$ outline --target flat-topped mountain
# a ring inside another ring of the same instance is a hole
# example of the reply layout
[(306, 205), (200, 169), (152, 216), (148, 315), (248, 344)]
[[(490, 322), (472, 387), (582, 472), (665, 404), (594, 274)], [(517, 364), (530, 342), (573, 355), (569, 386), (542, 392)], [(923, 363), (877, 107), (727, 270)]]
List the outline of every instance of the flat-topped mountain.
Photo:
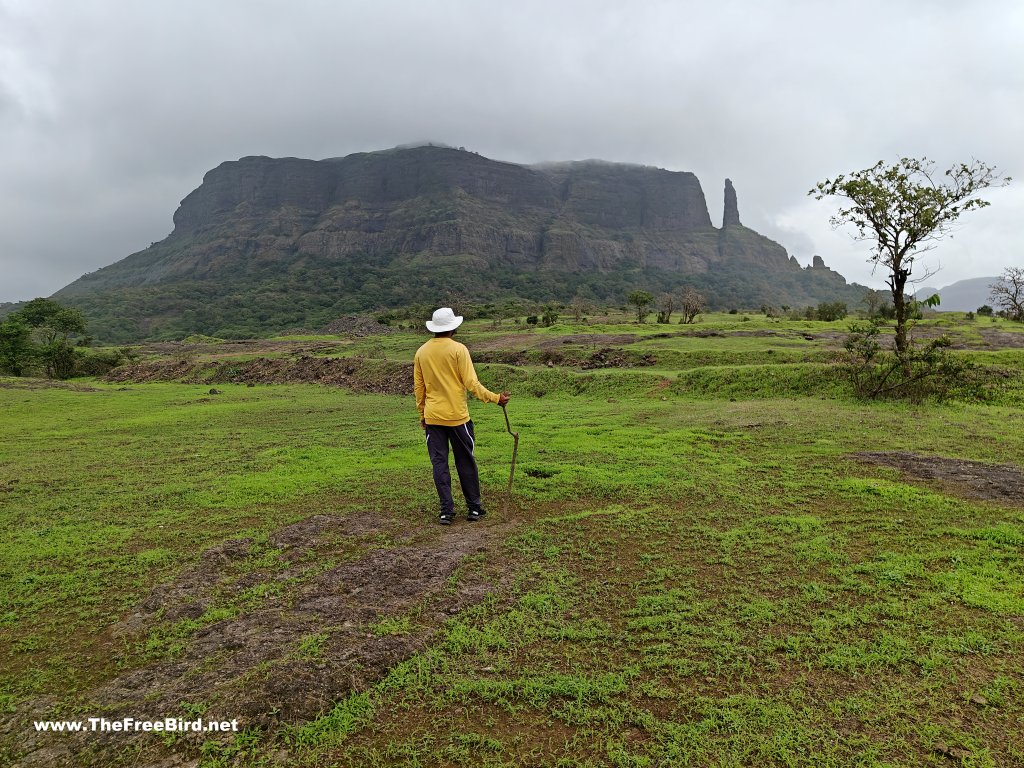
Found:
[(476, 303), (513, 298), (569, 301), (576, 295), (618, 303), (634, 288), (660, 290), (684, 283), (696, 284), (719, 306), (795, 305), (853, 298), (858, 292), (830, 269), (802, 269), (780, 245), (741, 225), (735, 188), (726, 180), (724, 226), (713, 227), (699, 180), (691, 173), (596, 161), (525, 166), (488, 159), (468, 151), (422, 145), (317, 161), (291, 158), (248, 157), (224, 163), (207, 173), (201, 186), (185, 197), (174, 215), (174, 230), (166, 239), (67, 285), (54, 296), (84, 309), (93, 320), (98, 337), (115, 340), (203, 333), (251, 335), (297, 325), (309, 326), (346, 312), (390, 308), (417, 302), (432, 304), (453, 293)]

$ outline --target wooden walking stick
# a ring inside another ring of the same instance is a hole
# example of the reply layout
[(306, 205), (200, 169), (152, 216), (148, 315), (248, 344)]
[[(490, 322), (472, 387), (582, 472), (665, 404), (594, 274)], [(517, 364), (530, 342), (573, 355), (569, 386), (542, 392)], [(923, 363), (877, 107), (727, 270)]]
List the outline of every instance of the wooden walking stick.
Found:
[(510, 473), (505, 504), (506, 512), (508, 505), (508, 501), (511, 495), (517, 456), (519, 439), (519, 433), (511, 430), (507, 412), (505, 405), (501, 405), (505, 419), (507, 432), (513, 437), (514, 443)]

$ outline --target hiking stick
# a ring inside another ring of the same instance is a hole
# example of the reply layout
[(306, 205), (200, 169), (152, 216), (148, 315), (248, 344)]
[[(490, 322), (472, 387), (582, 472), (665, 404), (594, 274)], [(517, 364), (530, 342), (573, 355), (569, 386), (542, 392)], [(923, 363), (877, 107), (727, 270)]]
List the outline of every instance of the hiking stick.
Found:
[[(501, 405), (505, 419), (507, 432), (514, 438), (514, 443), (511, 466), (510, 474), (507, 491), (509, 496), (511, 493), (516, 463), (519, 439), (519, 433), (511, 430), (506, 408), (506, 406)], [(507, 498), (506, 505), (507, 507)]]

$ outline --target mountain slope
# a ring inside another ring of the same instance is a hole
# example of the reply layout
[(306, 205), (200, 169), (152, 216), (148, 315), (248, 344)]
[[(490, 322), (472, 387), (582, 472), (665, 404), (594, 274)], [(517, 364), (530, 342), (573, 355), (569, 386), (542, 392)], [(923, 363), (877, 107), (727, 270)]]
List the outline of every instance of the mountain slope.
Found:
[(916, 296), (922, 298), (938, 293), (940, 297), (941, 303), (938, 309), (942, 311), (959, 311), (963, 312), (974, 311), (980, 306), (993, 304), (990, 295), (991, 286), (1000, 279), (996, 276), (962, 280), (940, 289), (922, 289), (917, 291)]
[(575, 295), (619, 303), (631, 288), (668, 289), (686, 282), (699, 286), (716, 306), (798, 305), (836, 299), (856, 301), (862, 293), (829, 269), (801, 269), (780, 245), (741, 225), (733, 194), (728, 225), (713, 227), (701, 186), (694, 174), (596, 161), (526, 166), (494, 161), (464, 150), (427, 146), (358, 154), (321, 161), (248, 157), (218, 165), (183, 201), (174, 215), (174, 231), (165, 240), (69, 284), (54, 296), (85, 310), (98, 337), (113, 341), (203, 333), (253, 335), (297, 325), (313, 325), (340, 313), (436, 302), (453, 293), (477, 303), (513, 298), (568, 301)]

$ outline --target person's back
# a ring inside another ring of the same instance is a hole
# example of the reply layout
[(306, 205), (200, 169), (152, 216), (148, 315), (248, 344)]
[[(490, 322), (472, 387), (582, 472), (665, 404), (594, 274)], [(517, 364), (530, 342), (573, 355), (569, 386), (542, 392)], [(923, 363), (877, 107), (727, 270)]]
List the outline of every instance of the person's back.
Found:
[(485, 388), (477, 378), (468, 349), (450, 336), (441, 336), (428, 341), (416, 351), (415, 364), (423, 381), (424, 401), (421, 412), (427, 424), (450, 426), (458, 426), (470, 420), (466, 395), (470, 390), (480, 401), (498, 403), (499, 396)]
[(461, 487), (468, 507), (467, 519), (475, 520), (485, 515), (480, 498), (478, 472), (474, 454), (475, 438), (465, 393), (469, 391), (482, 401), (505, 405), (510, 397), (508, 393), (495, 394), (482, 385), (477, 377), (468, 349), (450, 337), (462, 321), (449, 307), (434, 311), (433, 319), (425, 324), (436, 336), (422, 345), (414, 356), (414, 390), (441, 506), (440, 522), (449, 526), (455, 517), (448, 460), (449, 444), (453, 450)]

